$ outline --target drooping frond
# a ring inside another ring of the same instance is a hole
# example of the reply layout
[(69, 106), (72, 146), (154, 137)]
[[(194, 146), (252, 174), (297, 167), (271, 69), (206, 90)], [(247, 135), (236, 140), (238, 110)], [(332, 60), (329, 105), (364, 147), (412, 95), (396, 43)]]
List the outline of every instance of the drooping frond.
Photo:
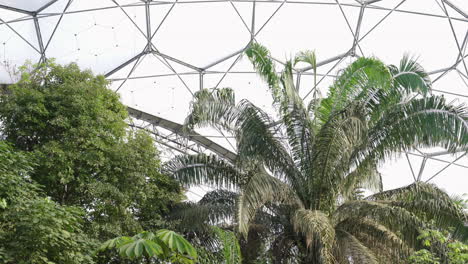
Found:
[(440, 199), (446, 202), (450, 202), (451, 200), (449, 195), (439, 188), (433, 184), (421, 182), (417, 182), (406, 186), (394, 189), (379, 192), (368, 197), (367, 196), (367, 200), (394, 200), (407, 199), (407, 197), (412, 196), (415, 198), (424, 199)]
[(312, 246), (312, 243), (316, 242), (320, 243), (321, 253), (321, 258), (325, 260), (324, 264), (325, 263), (331, 263), (334, 258), (332, 254), (332, 249), (334, 244), (335, 236), (335, 230), (333, 226), (330, 222), (330, 218), (321, 211), (302, 209), (296, 210), (292, 219), (291, 220), (292, 223), (296, 232), (303, 234), (306, 238), (307, 245), (308, 247)]
[(215, 89), (213, 90), (203, 89), (195, 93), (193, 101), (191, 103), (191, 109), (190, 113), (185, 120), (185, 126), (189, 128), (209, 126), (224, 130), (231, 131), (234, 129), (235, 121), (239, 114), (235, 104), (235, 98), (234, 91), (229, 88), (225, 88), (221, 89)]
[(315, 73), (317, 69), (317, 58), (315, 52), (316, 51), (302, 51), (297, 54), (294, 60), (294, 65), (295, 65), (300, 62), (303, 62), (309, 64), (309, 65)]
[(372, 191), (376, 192), (380, 192), (383, 188), (382, 179), (381, 175), (377, 169), (377, 164), (367, 160), (366, 162), (360, 164), (351, 172), (344, 178), (339, 186), (340, 190), (340, 194), (349, 199), (353, 193), (357, 188), (365, 188)]
[(197, 203), (189, 202), (181, 203), (175, 206), (169, 215), (169, 219), (177, 221), (177, 226), (179, 231), (196, 232), (208, 233), (211, 229), (211, 225), (232, 223), (235, 222), (237, 202), (239, 194), (224, 190), (215, 190), (205, 194), (201, 200)]
[(408, 102), (397, 105), (391, 110), (386, 112), (380, 120), (369, 131), (370, 136), (364, 154), (368, 158), (381, 161), (398, 153), (409, 150), (415, 147), (443, 147), (450, 151), (454, 151), (460, 147), (464, 147), (468, 145), (468, 109), (463, 105), (455, 106), (447, 103), (443, 97), (435, 96), (419, 99), (414, 99)]
[(417, 61), (417, 60), (406, 55), (401, 59), (399, 67), (391, 65), (389, 68), (393, 76), (394, 81), (396, 86), (401, 89), (407, 93), (416, 92), (425, 95), (431, 90), (432, 83), (427, 72), (423, 68)]
[(236, 105), (234, 103), (234, 96), (231, 89), (215, 89), (212, 93), (208, 90), (203, 90), (197, 93), (191, 107), (191, 114), (187, 117), (185, 125), (191, 128), (208, 126), (226, 130), (235, 136), (239, 161), (239, 163), (247, 164), (260, 162), (264, 162), (269, 169), (276, 174), (291, 177), (290, 181), (294, 181), (293, 177), (297, 177), (298, 172), (288, 152), (280, 140), (276, 138), (276, 133), (272, 120), (268, 114), (247, 100), (243, 100)]
[(267, 83), (272, 92), (275, 101), (279, 101), (280, 96), (279, 81), (278, 75), (276, 73), (275, 66), (274, 62), (270, 58), (270, 54), (267, 48), (257, 43), (252, 43), (248, 49), (245, 52), (251, 62), (258, 73)]
[(227, 188), (234, 189), (245, 180), (246, 175), (241, 172), (226, 161), (220, 159), (215, 155), (197, 154), (195, 155), (191, 155), (177, 156), (167, 163), (165, 164), (164, 169), (169, 175), (171, 175), (179, 181), (189, 187), (204, 184), (217, 188)]
[(242, 115), (236, 122), (236, 135), (239, 163), (250, 164), (254, 161), (261, 162), (272, 172), (277, 176), (285, 178), (294, 186), (301, 186), (302, 182), (299, 176), (300, 174), (291, 157), (280, 139), (276, 138), (274, 128), (270, 125), (273, 123), (271, 119), (267, 114), (247, 100), (242, 100), (238, 106)]
[(238, 215), (239, 227), (240, 232), (245, 236), (247, 235), (249, 229), (249, 225), (254, 218), (258, 210), (267, 203), (283, 203), (292, 205), (296, 207), (302, 207), (301, 201), (294, 192), (289, 185), (267, 174), (263, 169), (259, 169), (250, 179), (248, 183), (243, 187), (241, 195), (239, 199)]
[(468, 237), (468, 228), (464, 225), (468, 220), (466, 213), (453, 201), (449, 195), (435, 186), (434, 185), (421, 182), (419, 182), (400, 188), (375, 194), (367, 198), (369, 200), (384, 199), (388, 200), (388, 204), (401, 207), (418, 215), (422, 218), (428, 220), (432, 220), (439, 227), (447, 227), (445, 228), (456, 227), (455, 234), (459, 239), (467, 241)]
[(399, 259), (404, 261), (406, 256), (408, 256), (411, 251), (406, 242), (405, 242), (395, 233), (390, 230), (386, 227), (371, 219), (367, 218), (353, 218), (351, 217), (339, 223), (336, 227), (336, 229), (345, 231), (352, 235), (361, 241), (361, 243), (374, 252), (378, 259), (382, 261), (382, 257), (393, 260), (395, 263), (399, 263)]
[(347, 202), (340, 206), (332, 216), (334, 224), (337, 224), (350, 218), (368, 218), (378, 222), (393, 232), (402, 234), (402, 239), (411, 247), (418, 244), (417, 237), (420, 229), (426, 227), (426, 223), (415, 215), (403, 208), (378, 202), (362, 200), (353, 201)]
[(218, 205), (224, 205), (227, 207), (234, 207), (235, 203), (240, 195), (236, 192), (233, 192), (225, 190), (214, 190), (209, 192), (208, 192), (200, 199), (198, 203), (204, 205), (209, 205), (213, 204)]
[(334, 250), (339, 252), (339, 258), (342, 261), (348, 261), (344, 263), (375, 264), (380, 264), (377, 258), (371, 250), (361, 243), (356, 237), (349, 233), (343, 230), (338, 229), (336, 233), (338, 250)]

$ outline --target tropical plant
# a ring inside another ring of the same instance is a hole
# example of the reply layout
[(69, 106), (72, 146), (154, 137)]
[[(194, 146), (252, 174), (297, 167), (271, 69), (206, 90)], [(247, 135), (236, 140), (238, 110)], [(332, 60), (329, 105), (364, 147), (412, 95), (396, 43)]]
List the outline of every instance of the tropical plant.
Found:
[(26, 264), (47, 264), (52, 263), (75, 264), (93, 264), (92, 250), (95, 245), (95, 241), (87, 236), (83, 231), (83, 219), (84, 212), (79, 208), (60, 205), (45, 197), (42, 193), (41, 186), (31, 181), (30, 176), (34, 164), (31, 160), (31, 156), (24, 152), (16, 151), (4, 141), (0, 141), (0, 263), (11, 264), (15, 263)]
[(453, 240), (447, 232), (442, 232), (438, 230), (422, 230), (418, 238), (424, 246), (424, 249), (415, 252), (410, 256), (409, 261), (410, 264), (461, 264), (468, 263), (468, 245), (459, 241)]
[[(227, 132), (236, 139), (237, 159), (233, 164), (216, 156), (203, 154), (179, 156), (168, 163), (166, 169), (187, 186), (203, 184), (219, 188), (231, 188), (240, 192), (235, 220), (241, 233), (246, 236), (253, 225), (262, 225), (256, 219), (260, 212), (280, 220), (279, 233), (269, 241), (271, 254), (277, 263), (292, 261), (303, 263), (399, 263), (405, 262), (412, 249), (420, 246), (417, 238), (419, 229), (425, 227), (431, 218), (438, 226), (456, 226), (455, 235), (466, 240), (468, 232), (463, 225), (466, 215), (443, 191), (432, 185), (419, 182), (394, 190), (382, 192), (382, 180), (377, 169), (380, 164), (399, 155), (404, 151), (437, 146), (453, 151), (468, 147), (468, 112), (465, 106), (446, 102), (444, 97), (430, 95), (431, 82), (427, 74), (416, 61), (406, 56), (401, 61), (399, 66), (388, 66), (374, 58), (360, 58), (341, 71), (325, 97), (319, 97), (318, 93), (306, 104), (294, 83), (293, 68), (298, 63), (307, 63), (316, 68), (315, 53), (301, 52), (295, 59), (286, 63), (283, 71), (279, 76), (266, 48), (254, 42), (247, 50), (246, 54), (270, 88), (279, 120), (274, 120), (269, 114), (245, 99), (237, 103), (232, 89), (201, 90), (195, 96), (185, 124), (188, 128), (211, 127)], [(365, 199), (354, 200), (360, 187), (380, 192)]]
[(122, 236), (109, 240), (102, 244), (98, 251), (104, 251), (110, 249), (117, 249), (121, 256), (132, 259), (138, 259), (147, 260), (149, 264), (152, 259), (157, 259), (163, 261), (170, 261), (170, 263), (188, 264), (192, 264), (196, 263), (197, 257), (197, 253), (194, 247), (180, 235), (171, 230), (160, 230), (155, 233), (146, 231), (141, 232), (132, 237)]
[(119, 95), (107, 88), (108, 82), (103, 76), (95, 76), (92, 72), (81, 70), (76, 64), (58, 65), (51, 61), (42, 64), (22, 67), (20, 71), (21, 77), (17, 83), (9, 86), (6, 92), (0, 95), (0, 125), (2, 137), (18, 150), (28, 152), (35, 161), (34, 169), (29, 172), (32, 180), (44, 186), (44, 191), (53, 200), (63, 205), (80, 207), (86, 212), (84, 229), (95, 238), (103, 241), (116, 236), (136, 232), (141, 229), (150, 230), (163, 227), (165, 223), (162, 216), (167, 213), (171, 205), (181, 200), (182, 196), (178, 183), (171, 178), (160, 173), (160, 165), (159, 154), (150, 136), (143, 131), (135, 132), (129, 131), (126, 121), (128, 115), (125, 107), (119, 100)]

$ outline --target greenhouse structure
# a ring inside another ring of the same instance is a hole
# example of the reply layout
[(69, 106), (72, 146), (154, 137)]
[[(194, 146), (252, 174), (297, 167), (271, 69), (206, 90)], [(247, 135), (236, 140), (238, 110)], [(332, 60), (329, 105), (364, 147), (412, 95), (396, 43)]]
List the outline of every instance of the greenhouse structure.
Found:
[(97, 263), (287, 263), (350, 264), (369, 263), (468, 264), (468, 0), (0, 0), (0, 263)]

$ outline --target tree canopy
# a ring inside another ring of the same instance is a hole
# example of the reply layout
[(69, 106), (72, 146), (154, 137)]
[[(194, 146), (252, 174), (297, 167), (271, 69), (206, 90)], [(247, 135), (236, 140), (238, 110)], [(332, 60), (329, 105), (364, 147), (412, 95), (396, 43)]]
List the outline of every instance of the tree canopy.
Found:
[(83, 232), (83, 219), (84, 211), (78, 207), (63, 206), (43, 196), (41, 187), (34, 183), (30, 177), (33, 165), (31, 161), (31, 156), (26, 153), (15, 151), (6, 142), (0, 141), (0, 199), (1, 203), (0, 210), (0, 263), (42, 263), (46, 264), (55, 263), (74, 264), (83, 263), (94, 263), (91, 254), (96, 243)]
[[(118, 236), (133, 234), (141, 231), (167, 227), (169, 223), (163, 217), (171, 207), (183, 198), (179, 184), (170, 177), (161, 173), (159, 154), (150, 135), (143, 131), (132, 131), (127, 127), (128, 115), (125, 106), (120, 102), (117, 94), (107, 88), (108, 82), (103, 76), (95, 76), (89, 71), (82, 71), (76, 64), (58, 65), (51, 61), (43, 64), (22, 66), (20, 80), (6, 89), (0, 96), (0, 115), (2, 142), (17, 157), (18, 163), (10, 167), (4, 165), (4, 170), (10, 173), (0, 175), (3, 186), (2, 204), (6, 203), (5, 219), (17, 225), (30, 221), (31, 227), (48, 228), (52, 235), (62, 235), (60, 243), (66, 243), (65, 235), (78, 239), (78, 235), (71, 234), (71, 229), (88, 235), (88, 242), (96, 243)], [(39, 234), (33, 237), (52, 248), (56, 245), (56, 250), (66, 247), (73, 249), (77, 245), (69, 244), (57, 245)], [(39, 198), (16, 205), (10, 204), (12, 197), (23, 197), (19, 195)], [(18, 206), (22, 213), (14, 213), (14, 206)], [(49, 260), (59, 263), (69, 263), (64, 260)]]

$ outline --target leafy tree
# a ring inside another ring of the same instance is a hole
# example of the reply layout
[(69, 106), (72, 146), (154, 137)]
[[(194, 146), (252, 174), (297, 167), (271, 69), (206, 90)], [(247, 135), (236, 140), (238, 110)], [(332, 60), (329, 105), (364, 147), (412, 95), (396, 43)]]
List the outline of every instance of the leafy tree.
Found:
[(431, 83), (427, 74), (418, 63), (407, 57), (403, 58), (399, 66), (387, 66), (375, 58), (360, 58), (342, 70), (324, 99), (316, 95), (307, 105), (300, 96), (294, 84), (293, 67), (296, 63), (308, 63), (315, 69), (315, 53), (302, 52), (292, 61), (286, 63), (284, 71), (278, 76), (267, 49), (254, 43), (246, 52), (258, 72), (267, 82), (272, 94), (279, 119), (275, 121), (271, 116), (247, 100), (236, 103), (234, 92), (230, 89), (201, 90), (195, 96), (185, 125), (190, 128), (207, 126), (226, 131), (235, 137), (238, 156), (236, 161), (232, 164), (213, 155), (193, 155), (177, 157), (167, 165), (167, 170), (186, 185), (206, 184), (219, 188), (232, 188), (240, 190), (236, 221), (242, 234), (247, 235), (252, 225), (263, 225), (256, 218), (261, 211), (280, 221), (279, 231), (271, 240), (271, 251), (277, 264), (292, 261), (307, 263), (403, 263), (413, 248), (419, 248), (418, 230), (427, 226), (430, 218), (439, 226), (456, 226), (456, 236), (466, 240), (465, 214), (445, 193), (434, 186), (420, 182), (398, 189), (379, 193), (362, 200), (356, 200), (356, 189), (366, 188), (376, 191), (382, 191), (381, 177), (377, 169), (379, 164), (411, 149), (439, 146), (451, 151), (468, 146), (468, 111), (464, 106), (447, 103), (443, 97), (430, 95)]
[(62, 206), (41, 195), (41, 188), (28, 178), (33, 166), (30, 156), (26, 153), (13, 151), (4, 141), (0, 141), (0, 198), (3, 202), (0, 208), (0, 263), (39, 264), (65, 263), (63, 264), (94, 263), (91, 257), (91, 251), (94, 245), (92, 240), (85, 235), (82, 230), (82, 222), (83, 211), (76, 207)]
[(436, 230), (423, 230), (418, 237), (422, 242), (425, 248), (415, 252), (409, 257), (409, 264), (461, 264), (468, 263), (468, 245), (450, 238), (449, 234)]
[(412, 264), (440, 264), (439, 259), (438, 259), (429, 251), (425, 249), (422, 249), (412, 254), (409, 259), (409, 263)]
[(178, 184), (170, 178), (160, 173), (160, 163), (157, 151), (148, 133), (128, 131), (126, 122), (127, 114), (126, 109), (119, 101), (118, 95), (106, 88), (108, 83), (103, 76), (95, 76), (89, 71), (81, 71), (76, 64), (62, 66), (49, 62), (35, 66), (33, 71), (26, 66), (21, 69), (21, 79), (15, 84), (10, 86), (7, 92), (2, 94), (0, 108), (1, 130), (5, 139), (17, 149), (31, 153), (35, 160), (36, 164), (31, 174), (32, 179), (45, 187), (45, 193), (60, 204), (82, 207), (86, 213), (85, 227), (87, 232), (100, 239), (106, 239), (128, 233), (135, 233), (143, 228), (149, 230), (164, 224), (161, 214), (166, 213), (171, 205), (182, 198)]
[(173, 263), (186, 264), (192, 264), (196, 262), (197, 258), (197, 253), (194, 247), (180, 235), (172, 231), (163, 229), (156, 232), (156, 233), (143, 231), (132, 237), (123, 236), (111, 239), (102, 244), (99, 250), (102, 251), (116, 248), (121, 256), (131, 259), (140, 259), (145, 260), (150, 264), (152, 259), (156, 259)]

